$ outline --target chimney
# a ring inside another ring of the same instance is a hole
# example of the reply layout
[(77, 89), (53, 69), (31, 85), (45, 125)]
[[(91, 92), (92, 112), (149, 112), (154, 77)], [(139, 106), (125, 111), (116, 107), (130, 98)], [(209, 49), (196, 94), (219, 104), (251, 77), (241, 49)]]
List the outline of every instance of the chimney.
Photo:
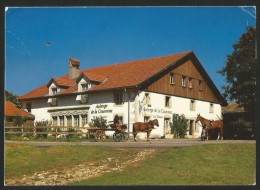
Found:
[(80, 61), (76, 59), (70, 58), (69, 61), (69, 80), (73, 79), (78, 77), (80, 72), (79, 71)]

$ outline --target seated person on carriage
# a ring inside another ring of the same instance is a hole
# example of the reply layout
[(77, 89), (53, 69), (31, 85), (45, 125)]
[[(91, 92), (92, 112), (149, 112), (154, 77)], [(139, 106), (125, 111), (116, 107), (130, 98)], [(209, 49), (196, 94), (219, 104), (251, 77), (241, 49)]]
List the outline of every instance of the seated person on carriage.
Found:
[(121, 123), (120, 123), (118, 114), (116, 114), (113, 121), (114, 121), (114, 125), (116, 129), (117, 128), (119, 131), (121, 128)]

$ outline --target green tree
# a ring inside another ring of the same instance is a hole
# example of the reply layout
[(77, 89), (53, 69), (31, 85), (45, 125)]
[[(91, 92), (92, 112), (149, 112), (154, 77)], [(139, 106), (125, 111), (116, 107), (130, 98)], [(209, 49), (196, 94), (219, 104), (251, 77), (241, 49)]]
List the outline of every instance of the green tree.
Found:
[(227, 56), (226, 64), (221, 70), (217, 72), (226, 77), (227, 85), (222, 86), (224, 93), (223, 95), (229, 100), (237, 102), (240, 105), (251, 115), (254, 121), (256, 106), (256, 28), (252, 27), (247, 27), (247, 31), (241, 36), (238, 42), (233, 45), (233, 49), (234, 49), (232, 54)]
[(19, 107), (21, 108), (21, 104), (19, 103), (17, 99), (18, 97), (18, 95), (17, 95), (12, 92), (5, 91), (5, 97), (6, 101), (12, 102), (13, 103)]
[(172, 123), (170, 123), (171, 129), (171, 133), (175, 134), (173, 135), (177, 137), (184, 138), (186, 136), (188, 125), (188, 121), (183, 114), (181, 115), (177, 114), (173, 114), (173, 116)]

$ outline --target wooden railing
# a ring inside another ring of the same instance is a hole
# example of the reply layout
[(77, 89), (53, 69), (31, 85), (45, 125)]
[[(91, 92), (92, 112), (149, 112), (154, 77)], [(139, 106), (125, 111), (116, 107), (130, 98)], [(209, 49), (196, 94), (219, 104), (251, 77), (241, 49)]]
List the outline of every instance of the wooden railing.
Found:
[[(55, 136), (55, 140), (57, 140), (57, 136), (62, 134), (67, 135), (79, 134), (80, 135), (89, 134), (87, 130), (92, 129), (94, 128), (79, 127), (65, 126), (6, 126), (5, 129), (5, 134), (20, 134), (22, 135), (31, 134), (34, 136), (46, 134), (48, 137), (48, 135)], [(67, 131), (70, 129), (74, 129), (74, 131)], [(46, 131), (41, 131), (41, 129), (43, 129)]]

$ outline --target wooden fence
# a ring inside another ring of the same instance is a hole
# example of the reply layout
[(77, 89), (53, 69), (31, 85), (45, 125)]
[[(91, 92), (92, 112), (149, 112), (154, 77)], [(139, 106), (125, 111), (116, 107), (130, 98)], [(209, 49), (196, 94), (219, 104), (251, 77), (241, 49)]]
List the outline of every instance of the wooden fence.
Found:
[[(15, 135), (15, 134), (19, 135), (19, 134), (23, 135), (30, 134), (34, 136), (43, 135), (49, 136), (47, 135), (55, 136), (55, 140), (57, 140), (57, 136), (60, 135), (72, 135), (76, 134), (81, 135), (87, 135), (89, 134), (88, 130), (92, 128), (81, 127), (63, 126), (5, 126), (5, 134)], [(69, 129), (71, 129), (74, 131), (69, 131)]]

